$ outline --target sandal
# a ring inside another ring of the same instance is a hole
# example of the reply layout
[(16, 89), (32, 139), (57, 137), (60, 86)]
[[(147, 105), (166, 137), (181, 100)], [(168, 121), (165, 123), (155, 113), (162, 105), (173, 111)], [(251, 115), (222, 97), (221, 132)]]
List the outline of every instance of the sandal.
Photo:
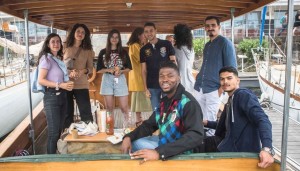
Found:
[(143, 122), (143, 120), (141, 120), (135, 123), (136, 127), (140, 126)]

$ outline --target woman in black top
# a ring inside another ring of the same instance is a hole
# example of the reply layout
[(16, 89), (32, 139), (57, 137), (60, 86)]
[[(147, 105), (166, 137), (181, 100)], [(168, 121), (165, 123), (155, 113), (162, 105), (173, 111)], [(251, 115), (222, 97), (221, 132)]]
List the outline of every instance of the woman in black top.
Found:
[(107, 40), (106, 48), (101, 50), (98, 57), (97, 68), (97, 73), (103, 73), (102, 81), (101, 83), (100, 94), (104, 96), (105, 104), (107, 112), (113, 113), (114, 105), (114, 96), (118, 97), (121, 110), (124, 115), (125, 121), (122, 126), (127, 128), (129, 112), (128, 101), (128, 90), (126, 78), (124, 74), (125, 73), (129, 72), (132, 68), (131, 64), (130, 59), (127, 52), (122, 47), (120, 32), (114, 29), (109, 32)]

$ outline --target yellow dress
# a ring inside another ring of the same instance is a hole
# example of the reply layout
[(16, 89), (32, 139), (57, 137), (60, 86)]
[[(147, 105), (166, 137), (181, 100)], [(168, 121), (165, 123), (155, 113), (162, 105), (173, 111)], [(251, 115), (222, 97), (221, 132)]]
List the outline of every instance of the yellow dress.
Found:
[(129, 91), (132, 91), (131, 98), (131, 111), (134, 112), (141, 112), (152, 111), (150, 99), (145, 96), (144, 89), (144, 85), (142, 77), (141, 67), (140, 58), (140, 53), (141, 45), (137, 43), (133, 43), (135, 44), (129, 45), (129, 55), (131, 62), (132, 66), (132, 70), (129, 72), (128, 79), (128, 87)]
[(129, 91), (145, 91), (144, 89), (144, 85), (142, 77), (141, 69), (140, 56), (140, 51), (141, 45), (137, 43), (133, 43), (135, 44), (129, 45), (129, 55), (131, 62), (132, 66), (132, 70), (129, 73), (128, 81), (129, 87)]

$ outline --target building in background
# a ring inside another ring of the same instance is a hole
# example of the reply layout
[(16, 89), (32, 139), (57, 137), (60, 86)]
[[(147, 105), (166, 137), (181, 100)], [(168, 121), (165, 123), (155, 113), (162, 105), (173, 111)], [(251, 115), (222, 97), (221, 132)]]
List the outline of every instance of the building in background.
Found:
[[(261, 8), (247, 14), (234, 18), (234, 38), (235, 42), (239, 42), (242, 38), (249, 37), (259, 37), (259, 33), (261, 22), (261, 14), (262, 8)], [(268, 10), (265, 22), (265, 28), (264, 32), (268, 35), (269, 33), (272, 37), (276, 37), (282, 26), (280, 22), (281, 17), (284, 16), (287, 11), (287, 6), (288, 0), (280, 0), (268, 5)], [(229, 20), (221, 23), (221, 34), (227, 38), (231, 38), (231, 21)], [(200, 29), (194, 30), (194, 38), (204, 37), (205, 33), (204, 29), (202, 28)], [(294, 14), (296, 14), (296, 11), (300, 9), (300, 0), (294, 0)], [(287, 35), (285, 31), (282, 35), (283, 36)]]

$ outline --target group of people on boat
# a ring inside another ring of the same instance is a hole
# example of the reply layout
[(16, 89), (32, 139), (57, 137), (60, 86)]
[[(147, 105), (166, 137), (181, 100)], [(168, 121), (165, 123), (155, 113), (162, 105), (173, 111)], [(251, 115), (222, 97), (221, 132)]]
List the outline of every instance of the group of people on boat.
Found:
[[(203, 53), (203, 64), (195, 80), (192, 74), (192, 67), (194, 59), (194, 53), (192, 41), (192, 34), (190, 28), (184, 24), (178, 24), (174, 26), (174, 36), (175, 42), (174, 47), (170, 41), (158, 39), (156, 35), (157, 31), (155, 24), (150, 22), (145, 23), (144, 28), (135, 28), (128, 42), (129, 54), (122, 47), (120, 32), (114, 28), (108, 34), (106, 47), (99, 52), (97, 64), (97, 72), (103, 74), (101, 83), (100, 94), (104, 96), (106, 111), (113, 113), (114, 97), (118, 97), (121, 110), (124, 115), (124, 124), (127, 124), (129, 114), (128, 97), (129, 91), (132, 91), (131, 112), (136, 112), (137, 128), (124, 136), (121, 148), (123, 153), (129, 153), (133, 159), (140, 158), (144, 161), (161, 159), (165, 160), (175, 155), (199, 152), (254, 152), (259, 153), (260, 161), (257, 166), (264, 168), (270, 166), (274, 161), (274, 151), (272, 147), (272, 126), (267, 116), (261, 107), (256, 96), (250, 90), (238, 87), (240, 81), (238, 76), (235, 50), (232, 42), (219, 34), (220, 24), (218, 17), (208, 16), (205, 20), (205, 29), (210, 39), (206, 44)], [(74, 97), (78, 106), (82, 122), (93, 122), (89, 97), (87, 74), (93, 70), (93, 58), (95, 54), (92, 48), (89, 29), (83, 24), (75, 24), (67, 38), (64, 50), (60, 37), (52, 32), (46, 39), (39, 57), (39, 83), (45, 87), (44, 103), (48, 127), (48, 138), (47, 153), (56, 153), (56, 144), (61, 132), (73, 122)], [(217, 115), (222, 100), (225, 96), (229, 97), (221, 114)], [(148, 120), (142, 121), (141, 112), (154, 111)], [(124, 74), (129, 72), (128, 85)], [(159, 129), (158, 135), (152, 134)]]

